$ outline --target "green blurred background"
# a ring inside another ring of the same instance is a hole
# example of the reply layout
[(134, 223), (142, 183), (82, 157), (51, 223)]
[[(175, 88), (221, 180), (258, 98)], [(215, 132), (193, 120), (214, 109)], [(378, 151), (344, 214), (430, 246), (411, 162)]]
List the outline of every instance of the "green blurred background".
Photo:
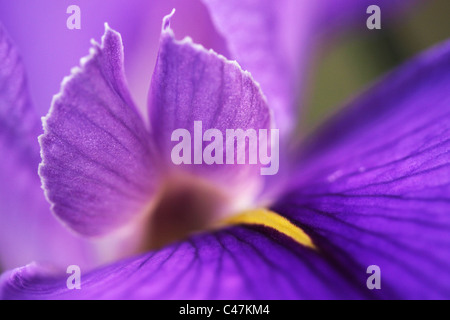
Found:
[(304, 113), (299, 124), (299, 133), (303, 136), (309, 133), (320, 124), (323, 120), (339, 110), (339, 108), (380, 76), (414, 55), (450, 37), (450, 0), (427, 0), (418, 2), (416, 6), (408, 10), (389, 22), (383, 20), (383, 12), (381, 11), (382, 30), (369, 30), (365, 28), (355, 31), (345, 33), (336, 38), (332, 42), (322, 46), (309, 79), (309, 92)]

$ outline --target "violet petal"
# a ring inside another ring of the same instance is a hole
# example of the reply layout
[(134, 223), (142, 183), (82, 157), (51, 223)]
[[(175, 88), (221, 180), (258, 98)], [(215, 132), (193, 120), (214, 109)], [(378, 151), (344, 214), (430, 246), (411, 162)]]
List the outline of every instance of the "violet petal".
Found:
[(52, 275), (35, 265), (28, 266), (3, 274), (0, 280), (0, 299), (277, 299), (348, 298), (371, 297), (372, 293), (348, 281), (336, 270), (332, 267), (320, 253), (300, 245), (288, 238), (270, 229), (254, 227), (233, 227), (212, 233), (199, 235), (157, 251), (124, 261), (81, 275), (81, 290), (69, 290), (66, 286), (67, 276), (58, 276)]

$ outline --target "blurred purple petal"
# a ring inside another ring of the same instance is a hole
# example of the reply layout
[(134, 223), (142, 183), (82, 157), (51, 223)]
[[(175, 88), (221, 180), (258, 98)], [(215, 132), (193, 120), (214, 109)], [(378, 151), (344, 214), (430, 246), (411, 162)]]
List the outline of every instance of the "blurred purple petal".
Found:
[[(226, 129), (258, 130), (271, 128), (271, 114), (264, 97), (259, 87), (248, 73), (242, 70), (237, 63), (229, 61), (212, 51), (208, 51), (199, 45), (194, 44), (189, 38), (179, 41), (175, 40), (173, 33), (169, 26), (170, 15), (165, 20), (160, 42), (160, 48), (157, 63), (153, 77), (149, 101), (149, 111), (151, 126), (155, 142), (163, 158), (163, 162), (168, 166), (172, 163), (171, 156), (171, 150), (178, 142), (171, 141), (172, 131), (183, 128), (189, 131), (193, 142), (195, 134), (202, 139), (204, 131), (214, 129), (221, 131), (224, 140), (221, 146), (225, 144)], [(238, 197), (248, 193), (249, 189), (255, 187), (255, 182), (261, 180), (260, 165), (225, 164), (225, 146), (222, 160), (224, 164), (194, 164), (194, 156), (190, 157), (192, 164), (187, 165), (181, 164), (180, 169), (212, 181), (214, 186), (220, 187)], [(196, 134), (194, 128), (194, 121), (201, 121), (202, 129)], [(179, 168), (172, 165), (169, 173)], [(196, 151), (192, 146), (192, 154), (201, 152)], [(202, 151), (206, 147), (207, 143), (203, 143)], [(246, 148), (248, 154), (249, 148), (247, 143)], [(237, 153), (235, 145), (235, 157)]]
[(299, 245), (288, 238), (270, 229), (251, 227), (234, 227), (212, 233), (199, 235), (157, 251), (111, 265), (81, 276), (81, 290), (68, 290), (66, 286), (67, 276), (55, 276), (34, 265), (21, 268), (5, 274), (0, 279), (0, 299), (275, 299), (350, 298), (371, 297), (371, 292), (347, 281), (344, 275), (334, 269), (320, 253)]
[(382, 298), (450, 298), (450, 131), (450, 41), (423, 54), (391, 74), (357, 100), (342, 113), (325, 125), (323, 130), (313, 137), (304, 153), (304, 157), (292, 179), (291, 191), (287, 192), (274, 207), (275, 211), (290, 218), (307, 231), (324, 253), (343, 268), (347, 268), (357, 282), (363, 283), (366, 268), (371, 265), (377, 265), (381, 268), (382, 288), (379, 293)]
[(130, 97), (123, 72), (123, 48), (120, 35), (107, 27), (101, 45), (94, 43), (90, 56), (83, 59), (81, 68), (72, 69), (72, 75), (64, 80), (60, 94), (55, 97), (52, 107), (44, 122), (45, 133), (40, 139), (43, 161), (39, 170), (47, 196), (52, 205), (53, 212), (68, 226), (79, 233), (90, 236), (103, 234), (120, 226), (131, 218), (146, 210), (151, 199), (155, 182), (148, 132)]
[[(291, 52), (287, 51), (298, 45), (291, 43), (284, 43), (283, 34), (284, 30), (281, 24), (289, 18), (284, 13), (288, 1), (253, 1), (249, 0), (239, 1), (228, 1), (204, 0), (218, 29), (226, 39), (232, 58), (237, 59), (244, 69), (250, 71), (255, 79), (260, 83), (268, 99), (269, 104), (273, 110), (277, 126), (284, 131), (288, 132), (292, 124), (293, 119), (288, 109), (292, 107), (295, 89), (294, 84), (297, 73), (298, 57), (290, 56)], [(299, 44), (308, 34), (309, 30), (304, 28), (296, 29), (300, 34), (298, 38)], [(310, 15), (303, 12), (302, 18), (296, 20), (307, 25)], [(305, 12), (312, 5), (305, 5)]]
[(372, 5), (376, 5), (380, 7), (381, 16), (383, 25), (395, 18), (403, 11), (413, 6), (421, 1), (415, 0), (353, 0), (343, 1), (321, 0), (321, 12), (316, 22), (318, 26), (322, 26), (320, 31), (328, 34), (343, 30), (350, 27), (361, 28), (365, 28), (367, 19), (370, 15), (366, 13), (368, 7)]
[(87, 261), (93, 257), (86, 244), (76, 238), (56, 221), (49, 210), (49, 206), (44, 197), (37, 172), (39, 161), (39, 146), (37, 138), (41, 131), (41, 125), (29, 97), (26, 77), (20, 55), (0, 24), (0, 152), (1, 156), (0, 177), (0, 268), (13, 268), (37, 260), (41, 261), (50, 260), (56, 265), (64, 265), (73, 261), (85, 266)]
[(285, 133), (289, 134), (297, 118), (297, 105), (305, 99), (305, 81), (309, 71), (313, 55), (320, 37), (330, 31), (335, 32), (357, 20), (362, 27), (366, 27), (365, 20), (368, 16), (365, 11), (369, 5), (378, 4), (382, 7), (383, 17), (390, 15), (408, 0), (392, 1), (381, 0), (369, 1), (362, 0), (341, 1), (319, 0), (315, 1), (281, 0), (276, 1), (268, 0), (202, 0), (208, 7), (215, 24), (226, 40), (233, 59), (237, 59), (244, 69), (251, 72), (255, 80), (260, 83), (262, 88), (268, 99), (269, 105), (274, 111), (275, 119), (278, 127)]
[(0, 25), (0, 111), (0, 130), (2, 145), (11, 148), (15, 148), (15, 152), (20, 154), (22, 161), (27, 163), (31, 168), (35, 169), (39, 162), (39, 146), (37, 142), (37, 137), (41, 130), (38, 117), (33, 107), (29, 94), (27, 81), (25, 72), (20, 55), (1, 24)]
[[(158, 49), (158, 39), (160, 35), (160, 20), (175, 7), (180, 14), (173, 26), (180, 36), (191, 35), (196, 42), (222, 53), (226, 52), (223, 40), (218, 37), (210, 20), (207, 10), (199, 0), (166, 0), (162, 1), (132, 0), (128, 1), (118, 0), (99, 1), (83, 0), (38, 1), (18, 0), (12, 1), (0, 0), (0, 19), (9, 30), (12, 38), (17, 44), (23, 55), (25, 65), (29, 76), (31, 93), (39, 115), (44, 115), (49, 109), (53, 95), (58, 92), (61, 81), (71, 67), (77, 64), (80, 57), (84, 56), (89, 48), (89, 40), (102, 33), (105, 21), (120, 32), (124, 39), (127, 58), (125, 65), (126, 73), (130, 83), (130, 89), (139, 107), (145, 108), (149, 85)], [(69, 16), (66, 12), (67, 6), (77, 4), (81, 10), (81, 30), (69, 30), (66, 26), (66, 21)], [(46, 81), (41, 81), (44, 74)]]

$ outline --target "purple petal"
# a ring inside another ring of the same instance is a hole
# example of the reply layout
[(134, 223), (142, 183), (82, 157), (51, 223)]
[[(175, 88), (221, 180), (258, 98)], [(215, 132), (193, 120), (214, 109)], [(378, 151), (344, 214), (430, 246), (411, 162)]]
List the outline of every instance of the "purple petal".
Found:
[[(213, 182), (216, 187), (222, 187), (237, 196), (242, 195), (249, 186), (253, 186), (261, 179), (260, 164), (253, 165), (231, 164), (227, 164), (225, 159), (226, 151), (224, 146), (222, 164), (206, 164), (204, 160), (196, 165), (194, 155), (195, 150), (194, 139), (201, 138), (207, 129), (218, 129), (223, 136), (223, 147), (225, 143), (226, 129), (256, 129), (271, 129), (271, 115), (259, 86), (254, 82), (250, 74), (242, 70), (236, 62), (231, 62), (212, 51), (208, 51), (199, 45), (193, 44), (189, 37), (179, 41), (175, 40), (173, 33), (169, 26), (170, 15), (165, 18), (160, 43), (160, 49), (151, 87), (149, 102), (149, 111), (152, 130), (154, 134), (155, 142), (160, 151), (164, 163), (172, 164), (171, 155), (172, 149), (179, 143), (171, 140), (172, 134), (176, 129), (185, 129), (190, 133), (192, 150), (190, 160), (192, 164), (180, 164), (181, 170), (203, 177)], [(202, 121), (201, 128), (197, 134), (194, 129), (194, 121)], [(169, 170), (169, 174), (178, 169), (173, 164)], [(200, 142), (203, 151), (207, 144)], [(248, 154), (249, 148), (247, 143), (246, 150)], [(236, 146), (233, 153), (237, 155)], [(249, 160), (247, 154), (246, 164)]]
[(75, 261), (85, 266), (92, 257), (93, 252), (88, 251), (86, 244), (76, 238), (58, 223), (51, 213), (40, 186), (40, 182), (37, 172), (39, 161), (39, 146), (37, 138), (41, 131), (41, 125), (29, 97), (25, 72), (17, 50), (0, 24), (0, 152), (2, 156), (0, 160), (0, 268), (11, 268), (21, 266), (34, 260), (43, 261), (50, 260), (56, 265), (63, 265)]
[(297, 173), (292, 176), (292, 186), (274, 207), (275, 211), (293, 219), (308, 232), (322, 251), (336, 263), (352, 272), (356, 281), (362, 281), (364, 276), (361, 272), (372, 264), (381, 267), (382, 281), (380, 296), (387, 298), (450, 298), (450, 292), (450, 133), (450, 41), (423, 54), (387, 77), (357, 100), (341, 114), (325, 125), (323, 130), (316, 135), (304, 151), (304, 158), (299, 163)]
[(66, 286), (67, 276), (57, 276), (49, 274), (35, 265), (28, 266), (5, 274), (0, 278), (0, 299), (276, 299), (349, 298), (370, 297), (371, 293), (347, 281), (344, 275), (332, 268), (320, 253), (299, 245), (291, 239), (269, 229), (254, 227), (234, 227), (217, 232), (195, 236), (186, 241), (172, 245), (164, 249), (114, 264), (87, 274), (81, 274), (81, 290), (68, 290)]
[(107, 27), (101, 45), (94, 43), (89, 57), (82, 59), (82, 66), (72, 71), (72, 75), (64, 80), (60, 93), (54, 99), (51, 109), (44, 122), (44, 134), (40, 139), (43, 161), (39, 170), (47, 196), (52, 205), (52, 210), (64, 223), (77, 232), (89, 236), (99, 235), (108, 232), (121, 225), (137, 214), (146, 210), (152, 195), (155, 182), (148, 132), (129, 95), (123, 72), (123, 49), (120, 35)]

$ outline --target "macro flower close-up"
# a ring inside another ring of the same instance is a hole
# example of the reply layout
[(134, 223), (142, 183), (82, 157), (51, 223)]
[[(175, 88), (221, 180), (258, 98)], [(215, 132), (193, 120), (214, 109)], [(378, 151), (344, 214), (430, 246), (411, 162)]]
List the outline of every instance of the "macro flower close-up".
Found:
[(450, 7), (445, 1), (331, 0), (222, 0), (42, 1), (0, 1), (0, 300), (114, 299), (161, 300), (450, 299), (450, 25), (445, 13)]

